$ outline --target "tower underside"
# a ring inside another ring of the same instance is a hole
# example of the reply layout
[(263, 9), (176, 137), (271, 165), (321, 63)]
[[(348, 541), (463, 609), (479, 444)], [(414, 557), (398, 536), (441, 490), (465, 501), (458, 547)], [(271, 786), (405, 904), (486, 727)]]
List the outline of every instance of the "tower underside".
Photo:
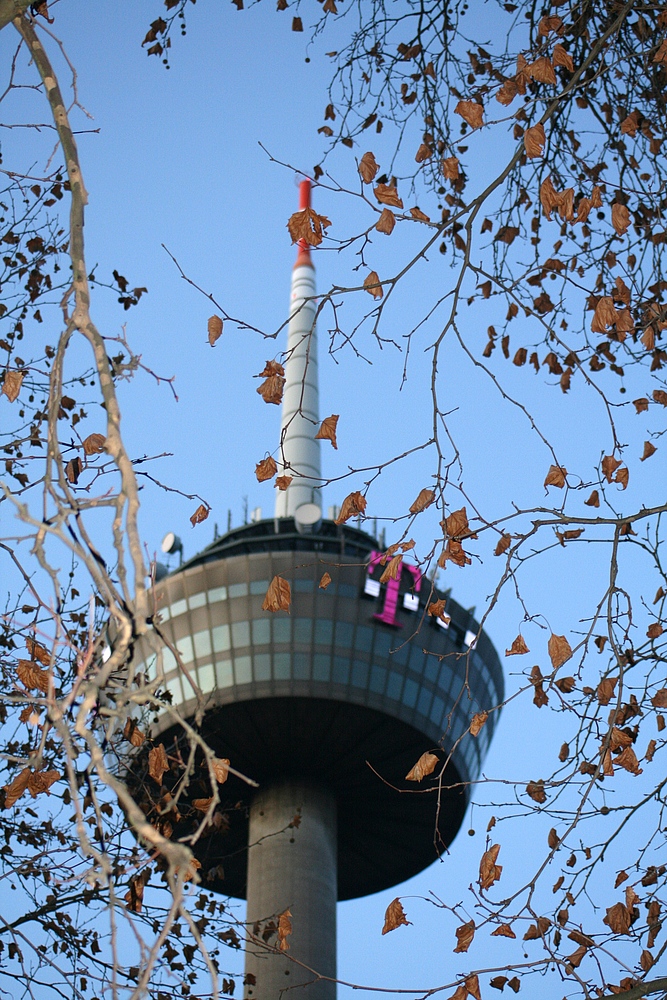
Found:
[[(376, 710), (326, 698), (287, 697), (243, 700), (213, 709), (204, 719), (201, 734), (218, 757), (231, 759), (236, 769), (258, 781), (261, 790), (287, 779), (331, 791), (337, 803), (337, 899), (343, 900), (375, 893), (416, 875), (435, 860), (453, 840), (466, 812), (467, 798), (456, 769), (450, 761), (440, 791), (431, 783), (428, 795), (404, 777), (421, 754), (438, 746), (410, 725), (393, 720)], [(249, 811), (254, 792), (239, 779), (231, 775), (221, 792), (227, 805), (224, 836), (214, 829), (196, 844), (203, 883), (216, 891), (239, 898), (247, 898), (248, 876)], [(158, 736), (170, 753), (181, 735), (177, 727)], [(174, 825), (174, 837), (190, 833), (190, 821), (185, 815), (181, 823)], [(205, 776), (201, 788), (193, 784), (191, 798), (206, 796)], [(436, 827), (436, 806), (439, 799), (441, 807)]]

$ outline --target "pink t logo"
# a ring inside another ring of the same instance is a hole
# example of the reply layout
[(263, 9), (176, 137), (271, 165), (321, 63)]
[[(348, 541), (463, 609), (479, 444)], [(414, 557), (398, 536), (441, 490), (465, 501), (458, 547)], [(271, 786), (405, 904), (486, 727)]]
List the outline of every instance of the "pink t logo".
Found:
[[(400, 629), (402, 624), (396, 617), (400, 587), (400, 578), (395, 580), (391, 579), (386, 585), (385, 597), (382, 611), (373, 615), (376, 620)], [(402, 568), (410, 572), (414, 581), (413, 590), (418, 593), (421, 585), (422, 573), (418, 567), (402, 562)], [(374, 550), (371, 555), (367, 572), (370, 575), (383, 558), (384, 553)]]

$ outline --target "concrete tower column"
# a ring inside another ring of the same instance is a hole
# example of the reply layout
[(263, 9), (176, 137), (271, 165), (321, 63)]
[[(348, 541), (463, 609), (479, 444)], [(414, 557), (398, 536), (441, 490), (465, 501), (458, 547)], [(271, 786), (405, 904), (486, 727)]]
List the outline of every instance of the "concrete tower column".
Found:
[[(332, 792), (297, 781), (287, 781), (260, 790), (253, 800), (250, 813), (247, 891), (247, 923), (251, 935), (254, 922), (276, 918), (287, 909), (291, 910), (292, 932), (288, 939), (289, 951), (278, 954), (270, 953), (250, 943), (246, 947), (246, 971), (256, 978), (256, 986), (245, 986), (247, 1000), (280, 1000), (282, 990), (299, 985), (298, 996), (306, 1000), (336, 1000), (336, 982), (321, 980), (289, 958), (296, 959), (317, 973), (335, 979), (336, 969), (337, 838), (336, 833), (336, 802)], [(296, 815), (301, 817), (298, 827), (288, 827)]]

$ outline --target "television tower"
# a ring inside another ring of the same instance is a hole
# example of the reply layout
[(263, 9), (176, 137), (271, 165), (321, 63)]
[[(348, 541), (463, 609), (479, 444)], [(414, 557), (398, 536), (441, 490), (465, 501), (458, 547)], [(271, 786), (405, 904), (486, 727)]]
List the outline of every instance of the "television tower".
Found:
[[(419, 568), (404, 561), (399, 579), (381, 583), (381, 544), (367, 532), (322, 516), (317, 369), (315, 274), (309, 247), (300, 243), (292, 279), (279, 457), (282, 472), (294, 477), (285, 492), (277, 492), (275, 516), (232, 529), (155, 585), (161, 632), (168, 642), (157, 657), (142, 639), (137, 651), (138, 667), (162, 682), (184, 718), (192, 719), (198, 706), (193, 682), (207, 701), (200, 732), (215, 754), (260, 783), (256, 791), (232, 775), (220, 789), (226, 806), (194, 846), (204, 887), (247, 900), (246, 1000), (278, 1000), (286, 987), (300, 986), (304, 1000), (334, 1000), (336, 993), (336, 903), (395, 886), (428, 866), (456, 836), (499, 715), (494, 711), (476, 739), (467, 732), (472, 714), (496, 708), (503, 702), (503, 673), (495, 648), (469, 612), (425, 583)], [(426, 750), (447, 760), (436, 811), (436, 780), (428, 778), (418, 787), (404, 777)], [(267, 613), (262, 607), (269, 584), (276, 575), (290, 582), (290, 612)], [(188, 740), (166, 712), (153, 729), (153, 739), (172, 753)], [(204, 767), (199, 767), (187, 788), (191, 800), (210, 792)], [(169, 822), (174, 837), (189, 832), (185, 798)], [(445, 597), (450, 621), (426, 616), (427, 601)], [(277, 921), (290, 911), (289, 951), (278, 948)], [(300, 185), (300, 208), (310, 204), (310, 180)], [(431, 786), (435, 794), (400, 794)], [(325, 571), (332, 583), (320, 588)]]

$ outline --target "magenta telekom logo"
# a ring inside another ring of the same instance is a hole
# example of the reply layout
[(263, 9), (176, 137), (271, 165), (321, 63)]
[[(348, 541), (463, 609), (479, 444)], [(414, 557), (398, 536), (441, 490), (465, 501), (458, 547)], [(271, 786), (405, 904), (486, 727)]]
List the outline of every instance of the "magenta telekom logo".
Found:
[[(402, 624), (396, 616), (400, 593), (400, 576), (398, 580), (390, 579), (386, 586), (382, 611), (372, 616), (377, 620), (400, 629)], [(376, 581), (370, 579), (371, 575), (384, 556), (383, 552), (373, 550), (371, 554), (367, 572), (367, 583), (365, 591), (373, 596), (379, 596), (380, 588)], [(422, 574), (419, 568), (413, 565), (403, 562), (401, 567), (402, 571), (407, 571), (412, 577), (412, 584), (411, 589), (415, 595), (418, 594), (421, 586)], [(376, 583), (378, 590), (371, 590), (367, 587), (369, 583)]]

